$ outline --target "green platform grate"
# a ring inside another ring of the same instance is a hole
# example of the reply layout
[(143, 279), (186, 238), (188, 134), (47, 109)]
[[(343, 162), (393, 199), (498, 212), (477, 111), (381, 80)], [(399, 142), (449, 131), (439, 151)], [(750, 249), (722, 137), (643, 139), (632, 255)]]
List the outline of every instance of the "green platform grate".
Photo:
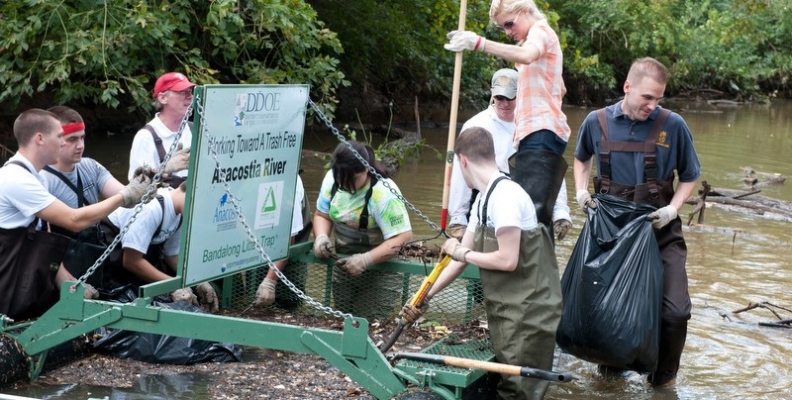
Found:
[[(433, 373), (432, 381), (435, 383), (460, 388), (468, 387), (487, 372), (482, 370), (472, 370), (412, 360), (403, 359), (396, 362), (396, 367), (410, 375), (417, 376), (428, 371)], [(421, 353), (440, 355), (471, 359), (482, 361), (494, 361), (494, 355), (491, 343), (483, 338), (459, 343), (442, 340), (435, 343), (421, 351)]]

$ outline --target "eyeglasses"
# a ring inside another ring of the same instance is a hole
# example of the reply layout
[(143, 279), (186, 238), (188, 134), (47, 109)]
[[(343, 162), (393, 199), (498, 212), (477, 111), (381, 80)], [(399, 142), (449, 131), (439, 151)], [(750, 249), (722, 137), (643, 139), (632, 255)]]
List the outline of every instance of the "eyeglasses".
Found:
[(193, 92), (192, 89), (184, 89), (186, 90), (179, 91), (175, 91), (171, 90), (172, 93), (182, 95), (180, 96), (187, 97), (191, 97), (193, 96)]
[(508, 101), (510, 102), (515, 100), (515, 98), (508, 98), (504, 96), (494, 96), (495, 100), (500, 101)]
[(502, 31), (510, 30), (513, 29), (515, 22), (519, 17), (522, 12), (521, 10), (515, 17), (515, 18), (504, 23), (504, 24), (498, 27)]

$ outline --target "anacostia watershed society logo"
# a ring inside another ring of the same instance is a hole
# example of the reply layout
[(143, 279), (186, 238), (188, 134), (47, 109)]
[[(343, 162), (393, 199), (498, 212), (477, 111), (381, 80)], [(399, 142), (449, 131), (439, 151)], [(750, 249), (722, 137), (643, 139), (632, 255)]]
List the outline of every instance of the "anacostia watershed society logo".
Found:
[(216, 231), (219, 232), (234, 229), (237, 225), (237, 213), (233, 206), (229, 201), (228, 193), (223, 193), (217, 203), (214, 211), (213, 222), (216, 226)]

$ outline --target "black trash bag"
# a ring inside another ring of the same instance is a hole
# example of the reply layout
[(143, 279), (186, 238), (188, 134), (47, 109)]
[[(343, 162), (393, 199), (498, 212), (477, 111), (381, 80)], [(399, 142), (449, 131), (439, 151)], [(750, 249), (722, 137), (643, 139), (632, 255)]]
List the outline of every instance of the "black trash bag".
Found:
[[(204, 362), (242, 362), (242, 348), (230, 343), (221, 343), (195, 339), (123, 330), (110, 330), (102, 327), (99, 333), (102, 337), (93, 343), (93, 348), (100, 352), (122, 358), (128, 358), (149, 363), (187, 365)], [(169, 309), (200, 313), (205, 313), (201, 308), (184, 302), (165, 302), (153, 301), (152, 305), (165, 309)], [(116, 288), (113, 293), (120, 302), (128, 302), (137, 298), (132, 285)]]
[(642, 373), (653, 373), (657, 365), (663, 294), (663, 267), (658, 245), (650, 221), (646, 216), (657, 209), (649, 205), (631, 202), (608, 195), (593, 195), (598, 207), (590, 212), (562, 277), (563, 313), (557, 332), (557, 343), (566, 352), (587, 361)]

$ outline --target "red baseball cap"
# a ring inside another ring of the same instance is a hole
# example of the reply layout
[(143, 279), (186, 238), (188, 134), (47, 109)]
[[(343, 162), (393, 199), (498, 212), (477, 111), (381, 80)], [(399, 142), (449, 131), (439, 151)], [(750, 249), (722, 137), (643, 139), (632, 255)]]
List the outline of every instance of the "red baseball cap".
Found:
[(170, 90), (175, 91), (182, 91), (196, 86), (196, 84), (190, 82), (184, 74), (176, 72), (169, 72), (159, 77), (154, 86), (153, 97), (157, 98), (160, 93)]

